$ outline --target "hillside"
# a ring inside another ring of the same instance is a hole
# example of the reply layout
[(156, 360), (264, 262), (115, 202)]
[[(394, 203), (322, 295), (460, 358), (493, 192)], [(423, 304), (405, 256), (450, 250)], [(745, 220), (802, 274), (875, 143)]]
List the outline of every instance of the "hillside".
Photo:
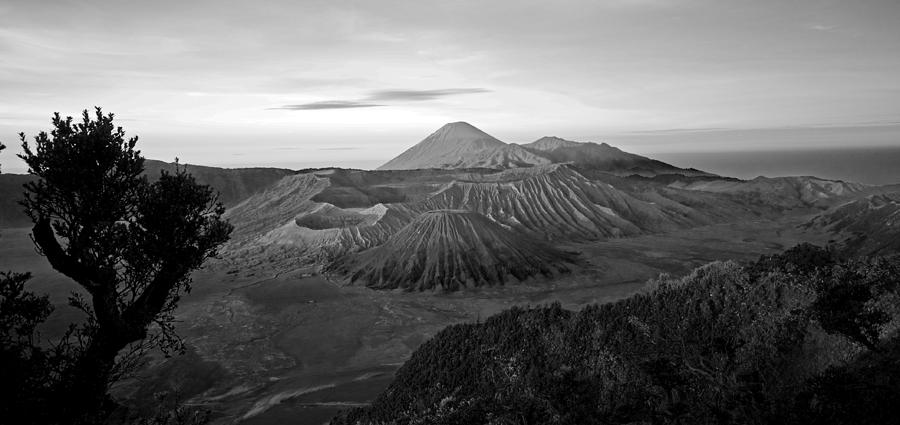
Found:
[(696, 224), (693, 220), (681, 214), (663, 209), (657, 204), (640, 200), (608, 184), (594, 182), (586, 178), (571, 167), (564, 165), (550, 165), (525, 169), (513, 169), (496, 173), (465, 176), (447, 185), (422, 203), (423, 209), (464, 209), (476, 211), (498, 222), (545, 239), (593, 239), (603, 237), (620, 237)]
[[(725, 180), (723, 184), (737, 184), (737, 189), (726, 191), (687, 190), (677, 187), (686, 180), (698, 185), (710, 183), (709, 177), (683, 177), (677, 180), (636, 177), (620, 177), (604, 172), (579, 169), (566, 163), (504, 170), (474, 169), (381, 170), (375, 171), (330, 169), (316, 170), (289, 176), (228, 210), (226, 216), (236, 227), (227, 251), (243, 257), (278, 258), (279, 267), (323, 266), (347, 255), (384, 244), (393, 235), (421, 215), (433, 210), (463, 210), (478, 213), (506, 229), (554, 245), (654, 234), (707, 225), (742, 220), (777, 219), (794, 210), (805, 212), (802, 194), (793, 189), (760, 197), (755, 191), (748, 194), (740, 190), (747, 182)], [(817, 205), (827, 205), (843, 197), (819, 198)]]
[(550, 152), (556, 149), (567, 147), (577, 147), (582, 145), (582, 143), (576, 142), (553, 136), (546, 136), (527, 144), (520, 145), (525, 148), (542, 152)]
[[(204, 166), (189, 164), (182, 164), (190, 174), (194, 176), (199, 183), (209, 185), (219, 193), (219, 200), (227, 207), (233, 206), (262, 189), (269, 186), (284, 177), (294, 174), (292, 170), (277, 168), (225, 168)], [(156, 178), (162, 169), (174, 173), (175, 164), (154, 160), (145, 160), (145, 174), (152, 179)]]
[[(383, 204), (380, 193), (392, 199), (398, 196), (398, 192), (380, 184), (392, 180), (386, 173), (328, 169), (287, 176), (269, 187), (251, 196), (239, 204), (227, 210), (225, 216), (236, 226), (226, 250), (239, 256), (251, 255), (255, 258), (275, 258), (271, 250), (290, 250), (288, 263), (297, 263), (302, 258), (314, 262), (322, 262), (341, 255), (381, 244), (392, 234), (411, 221), (415, 214), (400, 204)], [(367, 174), (360, 179), (359, 173)], [(260, 250), (268, 250), (265, 255)]]
[(562, 253), (544, 244), (503, 227), (480, 214), (464, 210), (437, 210), (422, 213), (381, 245), (336, 263), (338, 269), (348, 276), (351, 282), (360, 281), (370, 288), (415, 290), (434, 289), (454, 290), (464, 287), (491, 286), (513, 281), (521, 281), (536, 275), (550, 276), (568, 270), (567, 262), (573, 261), (574, 256)]
[(816, 216), (805, 227), (828, 230), (833, 233), (840, 242), (842, 247), (849, 255), (876, 255), (900, 251), (900, 193), (872, 195), (837, 206)]
[(382, 244), (393, 234), (422, 214), (436, 210), (462, 210), (475, 212), (508, 229), (525, 234), (534, 239), (556, 243), (621, 237), (679, 229), (759, 214), (760, 208), (751, 210), (722, 196), (660, 187), (625, 190), (605, 182), (590, 180), (569, 165), (556, 164), (498, 171), (488, 169), (375, 171), (329, 169), (303, 173), (287, 177), (229, 210), (226, 215), (236, 226), (230, 246), (236, 249), (274, 248), (295, 250), (294, 257), (314, 256), (328, 259)]
[(571, 163), (577, 166), (624, 176), (635, 175), (648, 177), (671, 174), (689, 176), (701, 176), (710, 174), (694, 169), (682, 169), (669, 164), (642, 156), (626, 152), (605, 143), (598, 144), (589, 142), (585, 143), (571, 141), (555, 137), (544, 137), (534, 142), (521, 146), (547, 158), (554, 163)]
[(23, 185), (33, 180), (32, 175), (16, 174), (0, 174), (0, 228), (27, 227), (32, 225), (31, 221), (24, 213), (19, 201), (23, 199)]
[[(665, 277), (649, 282), (645, 292), (615, 303), (588, 306), (579, 311), (563, 310), (559, 305), (509, 309), (483, 322), (449, 326), (418, 349), (397, 373), (393, 383), (370, 405), (343, 412), (331, 424), (520, 423), (563, 424), (716, 424), (727, 423), (798, 424), (892, 423), (900, 405), (900, 370), (896, 362), (900, 338), (888, 332), (900, 317), (888, 301), (897, 297), (900, 281), (897, 257), (836, 264), (818, 248), (798, 247), (781, 256), (766, 257), (749, 269), (730, 262), (708, 264), (679, 279)], [(858, 302), (869, 302), (884, 315), (867, 326), (862, 320), (866, 313), (848, 308), (847, 291), (853, 291)], [(798, 269), (791, 261), (809, 258), (809, 253), (822, 260), (810, 269)], [(859, 328), (874, 325), (874, 337), (862, 337)], [(821, 267), (814, 284), (811, 271)]]
[(810, 176), (798, 176), (769, 178), (761, 176), (749, 181), (733, 180), (678, 181), (670, 183), (669, 187), (687, 190), (729, 194), (742, 196), (747, 203), (773, 205), (784, 209), (806, 207), (826, 208), (842, 200), (862, 195), (868, 190), (869, 186), (858, 183), (824, 179)]
[[(219, 193), (219, 201), (227, 207), (233, 206), (260, 190), (271, 185), (282, 178), (296, 173), (292, 170), (273, 168), (240, 168), (234, 169), (182, 164), (196, 179), (199, 183), (209, 185)], [(30, 175), (24, 174), (0, 174), (0, 228), (23, 227), (31, 226), (31, 221), (23, 212), (18, 203), (22, 198), (23, 185), (35, 179)], [(145, 174), (152, 180), (157, 178), (162, 170), (174, 172), (176, 164), (147, 159), (145, 163)]]
[(506, 168), (525, 167), (550, 163), (547, 159), (528, 151), (517, 145), (510, 145), (503, 142), (465, 122), (454, 122), (443, 126), (420, 142), (378, 168), (378, 170), (394, 170), (435, 168), (444, 169), (479, 168)]

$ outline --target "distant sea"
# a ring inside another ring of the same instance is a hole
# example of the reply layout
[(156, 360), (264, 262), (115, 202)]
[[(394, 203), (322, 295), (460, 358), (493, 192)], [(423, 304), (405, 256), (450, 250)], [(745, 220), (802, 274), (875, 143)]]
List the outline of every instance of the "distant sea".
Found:
[(736, 152), (690, 152), (649, 154), (650, 157), (682, 167), (691, 167), (721, 175), (747, 179), (763, 176), (771, 177), (805, 175), (877, 185), (900, 183), (900, 146), (896, 147), (864, 148), (841, 148), (814, 150), (767, 150)]

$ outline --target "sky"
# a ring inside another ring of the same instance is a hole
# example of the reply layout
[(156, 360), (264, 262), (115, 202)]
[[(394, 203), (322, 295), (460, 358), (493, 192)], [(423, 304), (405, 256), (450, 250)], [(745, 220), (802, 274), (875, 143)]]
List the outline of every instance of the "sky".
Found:
[(583, 141), (605, 141), (640, 154), (900, 146), (900, 0), (785, 0), (425, 1), (118, 1), (4, 0), (0, 5), (0, 140), (11, 147), (0, 158), (4, 172), (24, 172), (23, 164), (14, 158), (20, 131), (30, 135), (48, 128), (52, 112), (78, 116), (82, 109), (102, 106), (131, 134), (139, 134), (142, 153), (151, 158), (221, 166), (279, 166), (293, 168), (330, 165), (371, 168), (387, 161), (447, 122), (466, 121), (507, 142), (529, 142), (547, 134)]

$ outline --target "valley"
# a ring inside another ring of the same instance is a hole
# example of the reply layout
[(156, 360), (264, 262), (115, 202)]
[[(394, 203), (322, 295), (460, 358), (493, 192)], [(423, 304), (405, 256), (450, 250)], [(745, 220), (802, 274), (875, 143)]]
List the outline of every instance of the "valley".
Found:
[(893, 425), (900, 419), (900, 57), (900, 0), (755, 2), (622, 0), (560, 2), (450, 1), (101, 2), (48, 0), (0, 2), (0, 88), (0, 286), (0, 425)]
[[(323, 424), (340, 410), (370, 401), (390, 383), (394, 372), (419, 345), (449, 324), (481, 321), (510, 307), (560, 302), (567, 309), (577, 310), (586, 305), (619, 300), (641, 290), (646, 280), (662, 273), (679, 275), (715, 259), (755, 260), (760, 254), (772, 254), (803, 241), (825, 243), (830, 236), (798, 227), (810, 217), (806, 214), (776, 219), (712, 225), (660, 234), (602, 241), (565, 244), (566, 249), (581, 252), (585, 261), (576, 272), (551, 279), (537, 278), (506, 286), (470, 288), (459, 292), (428, 291), (420, 293), (373, 290), (330, 280), (306, 268), (285, 272), (261, 265), (230, 274), (226, 263), (215, 263), (194, 275), (194, 289), (178, 309), (179, 331), (187, 343), (189, 354), (168, 359), (156, 358), (137, 381), (126, 382), (117, 389), (124, 395), (142, 399), (159, 390), (178, 388), (189, 403), (213, 410), (214, 423), (278, 424), (288, 420), (297, 424)], [(35, 254), (25, 229), (4, 229), (0, 268), (33, 272), (33, 289), (50, 292), (59, 305), (72, 287), (51, 270), (42, 257)], [(48, 322), (47, 337), (59, 331), (48, 328), (66, 323), (75, 315), (60, 306)]]
[[(193, 290), (179, 302), (177, 331), (186, 341), (187, 354), (168, 358), (153, 353), (138, 375), (115, 386), (115, 395), (150, 410), (155, 392), (172, 391), (187, 405), (210, 409), (215, 424), (323, 424), (340, 410), (365, 405), (381, 393), (415, 350), (448, 325), (479, 322), (512, 307), (557, 303), (569, 310), (619, 300), (641, 291), (647, 280), (665, 274), (677, 277), (713, 260), (751, 261), (806, 241), (820, 245), (846, 239), (845, 228), (860, 234), (895, 214), (896, 204), (887, 195), (896, 189), (806, 177), (761, 178), (745, 181), (673, 166), (603, 145), (547, 137), (526, 145), (508, 145), (467, 124), (455, 123), (446, 125), (379, 171), (330, 168), (304, 170), (187, 168), (222, 194), (234, 231), (217, 258), (193, 275)], [(27, 228), (12, 226), (2, 231), (0, 268), (33, 273), (30, 289), (48, 295), (57, 308), (42, 328), (44, 339), (58, 338), (68, 324), (84, 317), (65, 303), (75, 284), (57, 273), (34, 250)], [(0, 175), (0, 188), (12, 198), (24, 176)], [(1, 222), (22, 225), (22, 217), (5, 210)], [(148, 173), (172, 166), (151, 161)]]

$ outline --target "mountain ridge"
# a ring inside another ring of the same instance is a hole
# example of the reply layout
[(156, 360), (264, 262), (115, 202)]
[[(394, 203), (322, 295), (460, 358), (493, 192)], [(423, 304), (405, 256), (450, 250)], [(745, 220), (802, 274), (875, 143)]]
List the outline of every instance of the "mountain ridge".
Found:
[(663, 174), (679, 174), (688, 176), (712, 175), (695, 169), (684, 169), (656, 160), (623, 151), (606, 143), (578, 142), (555, 136), (546, 136), (527, 144), (506, 143), (467, 123), (461, 121), (446, 124), (421, 141), (379, 167), (378, 170), (445, 169), (480, 168), (503, 169), (532, 167), (556, 163), (571, 163), (578, 166), (625, 176), (631, 175), (652, 176)]
[[(265, 167), (224, 168), (190, 164), (178, 164), (194, 177), (198, 183), (208, 185), (216, 191), (219, 201), (229, 208), (234, 206), (258, 191), (270, 186), (283, 178), (298, 172), (286, 169)], [(33, 226), (31, 220), (26, 216), (18, 203), (23, 197), (24, 189), (23, 184), (37, 180), (35, 176), (28, 174), (5, 174), (0, 174), (0, 228), (25, 227)], [(147, 176), (151, 181), (158, 179), (161, 171), (174, 172), (177, 164), (151, 159), (145, 159), (143, 175)]]
[(712, 175), (692, 168), (685, 169), (677, 167), (667, 163), (639, 155), (627, 152), (603, 142), (599, 143), (591, 142), (577, 142), (553, 136), (545, 136), (531, 143), (521, 145), (526, 149), (538, 152), (555, 163), (571, 163), (577, 166), (594, 170), (607, 172), (622, 176), (637, 175), (645, 177), (651, 177), (664, 174), (672, 174), (688, 176)]
[(562, 147), (572, 147), (581, 145), (581, 143), (554, 136), (545, 136), (533, 142), (521, 145), (522, 147), (544, 151), (550, 151)]

